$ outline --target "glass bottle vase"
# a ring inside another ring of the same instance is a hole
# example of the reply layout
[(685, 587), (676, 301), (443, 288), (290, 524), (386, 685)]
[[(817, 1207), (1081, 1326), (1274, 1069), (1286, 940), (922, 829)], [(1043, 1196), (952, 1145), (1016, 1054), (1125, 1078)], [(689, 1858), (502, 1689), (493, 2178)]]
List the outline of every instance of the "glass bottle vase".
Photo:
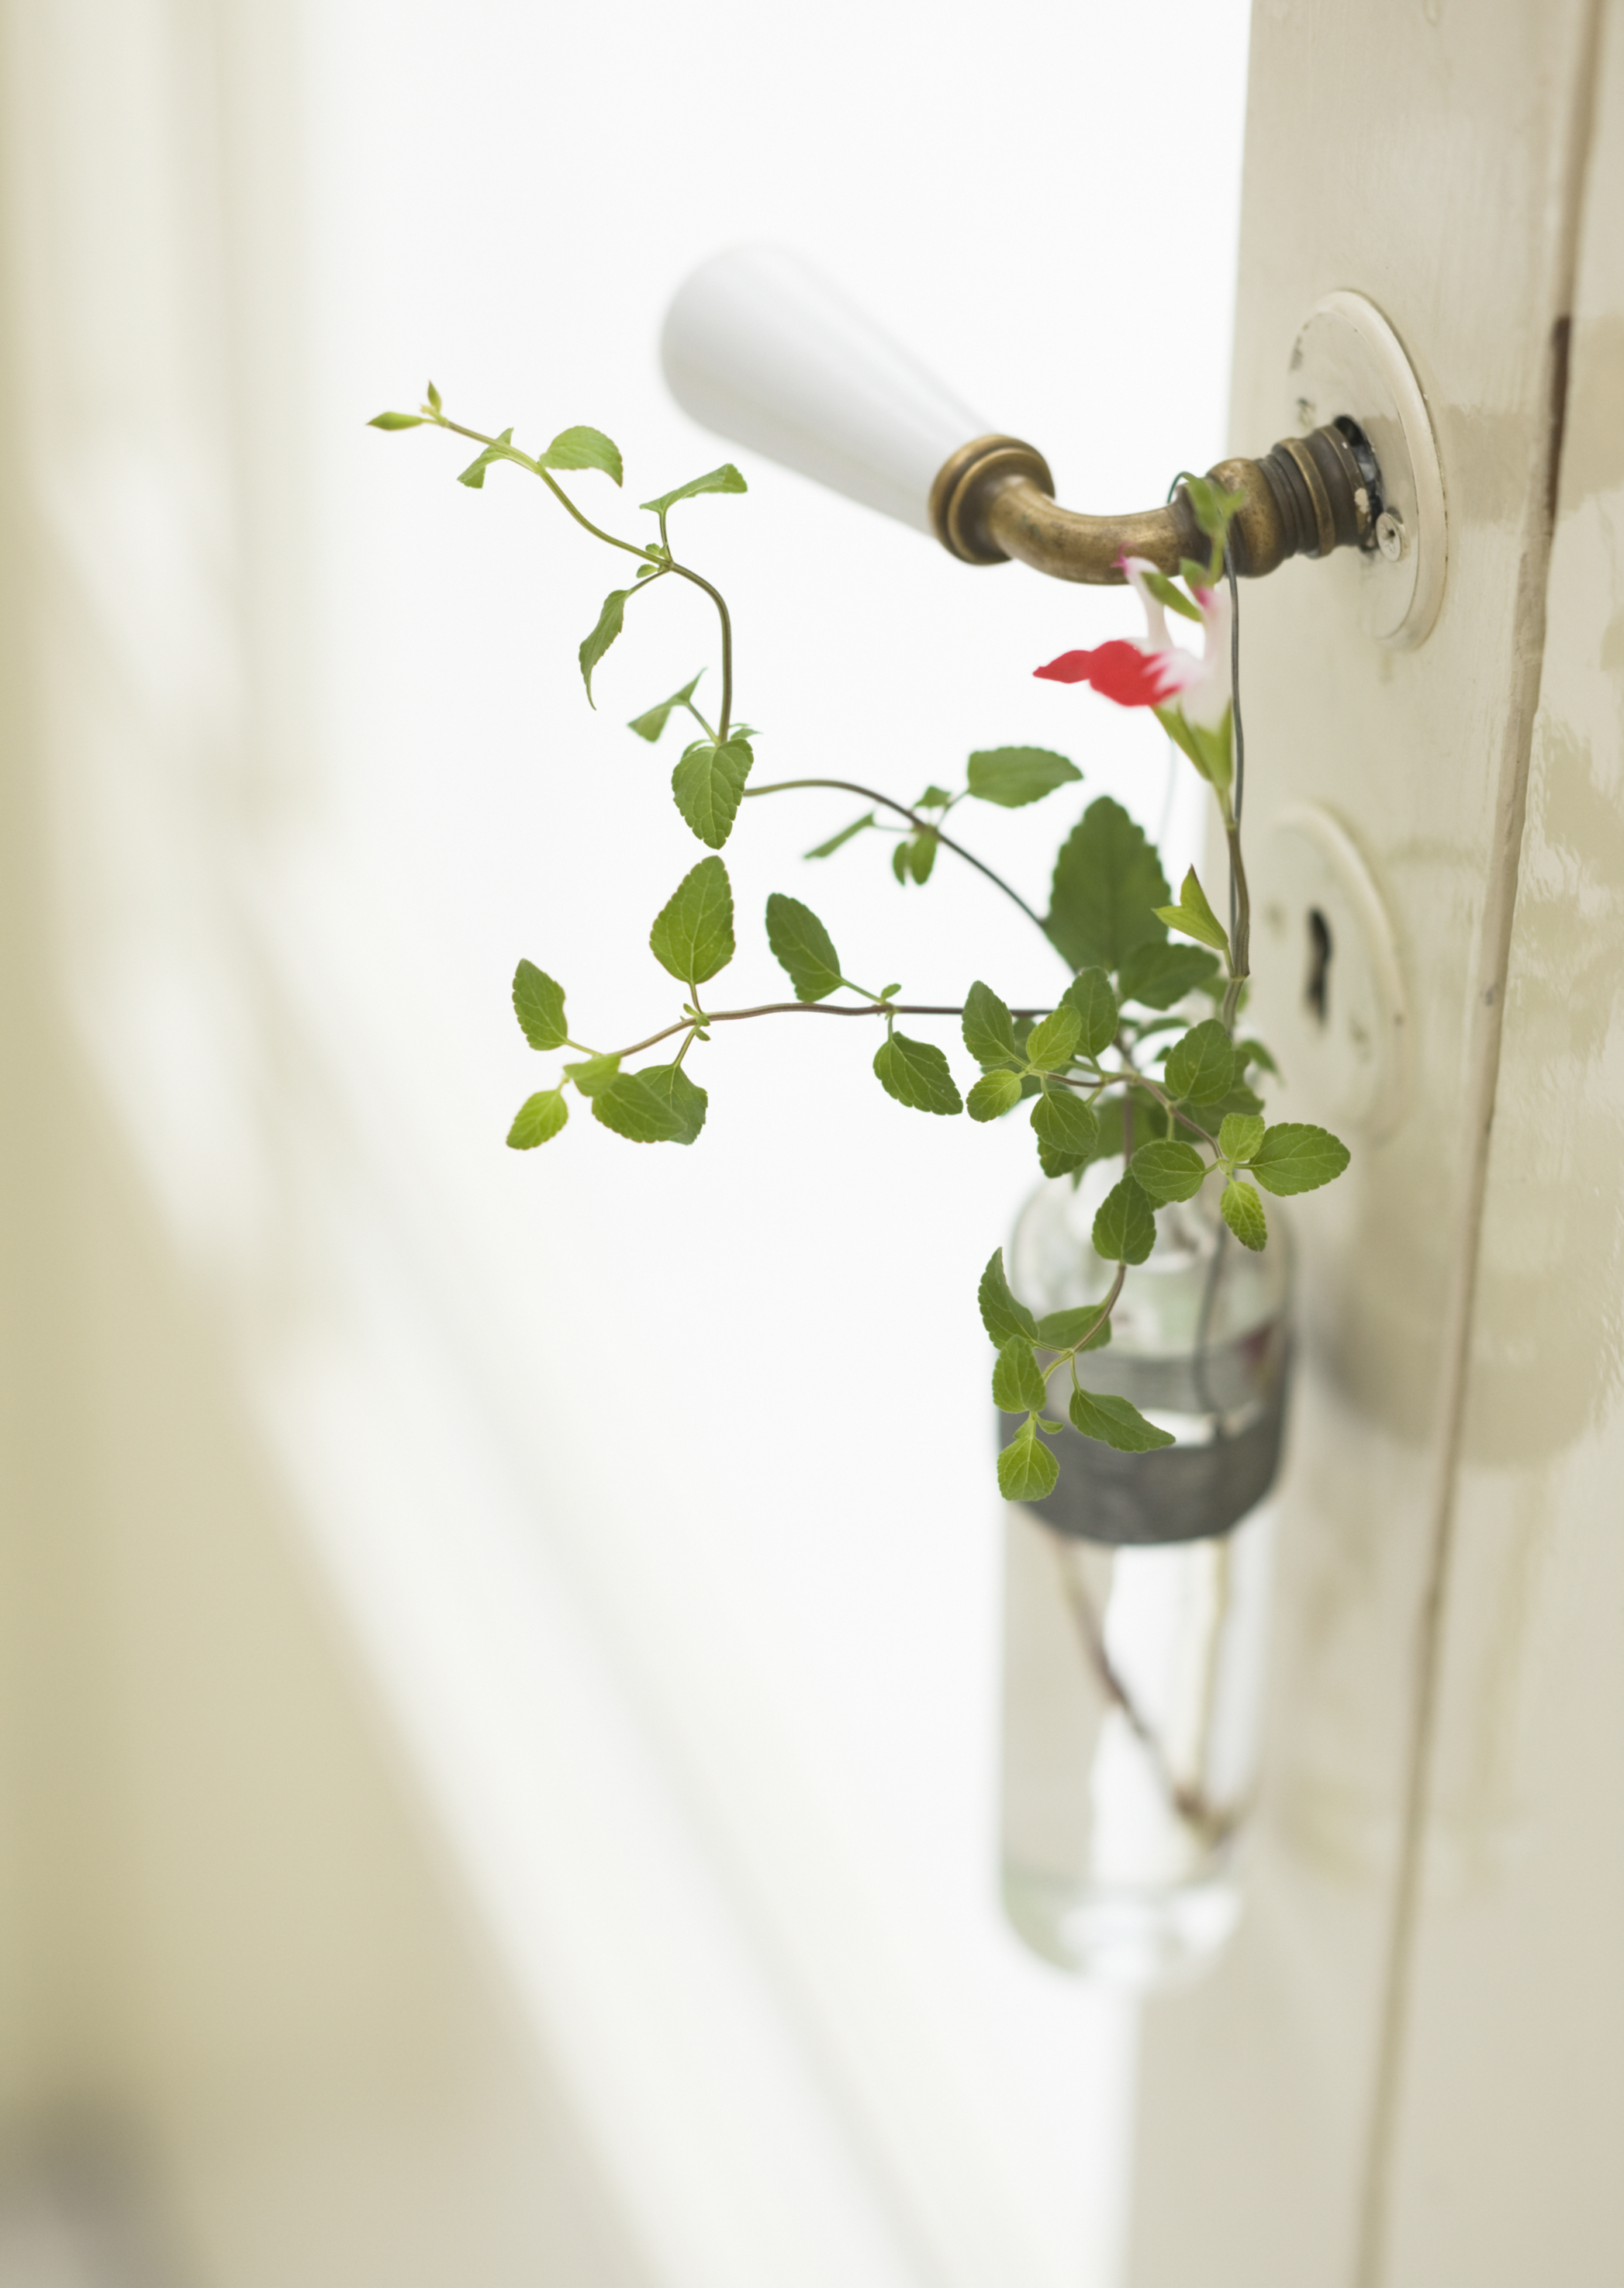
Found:
[[(1279, 1468), (1290, 1362), (1290, 1249), (1283, 1219), (1271, 1204), (1270, 1244), (1258, 1255), (1240, 1248), (1221, 1222), (1210, 1186), (1195, 1201), (1159, 1210), (1153, 1252), (1125, 1275), (1109, 1347), (1078, 1362), (1085, 1387), (1123, 1394), (1177, 1442), (1146, 1455), (1127, 1455), (1070, 1434), (1053, 1442), (1060, 1481), (1042, 1502), (1010, 1506), (1007, 1522), (1002, 1802), (1003, 1897), (1011, 1923), (1035, 1951), (1063, 1966), (1139, 1986), (1191, 1974), (1223, 1944), (1239, 1913), (1235, 1856), (1256, 1776), (1272, 1541), (1269, 1491)], [(1108, 1161), (1038, 1188), (1021, 1213), (1006, 1261), (1014, 1291), (1039, 1315), (1103, 1300), (1114, 1270), (1092, 1250), (1092, 1219), (1121, 1164)]]

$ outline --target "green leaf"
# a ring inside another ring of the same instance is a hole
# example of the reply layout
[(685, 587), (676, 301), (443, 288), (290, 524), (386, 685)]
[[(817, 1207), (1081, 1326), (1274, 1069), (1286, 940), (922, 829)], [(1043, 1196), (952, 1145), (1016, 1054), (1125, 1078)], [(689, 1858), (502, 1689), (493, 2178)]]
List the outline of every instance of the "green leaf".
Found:
[(1159, 1205), (1171, 1201), (1185, 1201), (1196, 1196), (1208, 1171), (1208, 1164), (1193, 1146), (1184, 1141), (1160, 1140), (1148, 1142), (1135, 1152), (1130, 1166), (1133, 1176), (1149, 1199)]
[(965, 1107), (972, 1121), (987, 1122), (1005, 1115), (1021, 1101), (1023, 1092), (1020, 1076), (1007, 1069), (988, 1070), (969, 1089)]
[[(1119, 1156), (1122, 1149), (1122, 1128), (1123, 1096), (1115, 1091), (1098, 1100), (1094, 1108), (1099, 1130), (1099, 1140), (1092, 1158)], [(1149, 1132), (1137, 1124), (1137, 1133), (1143, 1135)]]
[[(1201, 616), (1199, 607), (1165, 575), (1154, 570), (1143, 571), (1141, 576), (1148, 591), (1168, 609), (1200, 624)], [(1204, 576), (1199, 584), (1204, 587), (1210, 584)]]
[(1032, 1341), (1037, 1335), (1037, 1323), (1029, 1309), (1017, 1300), (1008, 1285), (1001, 1248), (990, 1258), (978, 1283), (978, 1303), (984, 1325), (994, 1346), (1001, 1350), (1012, 1336), (1020, 1335)]
[(748, 741), (735, 735), (720, 745), (705, 739), (689, 745), (673, 773), (671, 784), (677, 809), (695, 836), (715, 851), (726, 842), (738, 811), (754, 757)]
[(485, 448), (467, 467), (458, 473), (457, 481), (472, 489), (483, 489), (487, 468), (505, 457), (501, 448), (510, 445), (513, 433), (511, 426), (491, 445)]
[[(1113, 1094), (1101, 1104), (1102, 1139), (1110, 1133), (1112, 1149), (1120, 1154), (1123, 1149), (1123, 1110), (1131, 1095), (1133, 1117), (1131, 1124), (1132, 1142), (1136, 1148), (1139, 1143), (1163, 1138), (1167, 1134), (1168, 1116), (1162, 1106), (1141, 1089)], [(1108, 1115), (1114, 1113), (1114, 1124), (1109, 1121)]]
[(564, 1068), (565, 1073), (584, 1097), (592, 1097), (607, 1086), (620, 1073), (620, 1057), (616, 1054), (593, 1057)]
[(566, 1124), (568, 1112), (562, 1087), (534, 1094), (527, 1100), (514, 1118), (506, 1140), (508, 1146), (519, 1151), (534, 1148), (558, 1134)]
[(704, 671), (700, 673), (671, 697), (631, 720), (628, 727), (643, 738), (652, 743), (658, 741), (673, 710), (687, 705)]
[(620, 451), (607, 435), (590, 426), (574, 426), (559, 433), (539, 457), (543, 467), (557, 471), (597, 469), (608, 475), (618, 488), (622, 482), (623, 466)]
[(829, 839), (804, 854), (809, 859), (821, 859), (831, 855), (845, 843), (866, 829), (873, 827), (876, 823), (872, 811), (842, 830)]
[(694, 1083), (674, 1063), (620, 1076), (592, 1097), (593, 1114), (604, 1125), (630, 1140), (639, 1143), (670, 1141), (691, 1146), (703, 1127), (708, 1102), (707, 1092)]
[(1157, 908), (1159, 920), (1228, 957), (1229, 938), (1216, 917), (1197, 878), (1194, 868), (1189, 869), (1181, 887), (1179, 904)]
[(1100, 1206), (1093, 1223), (1092, 1240), (1096, 1251), (1104, 1259), (1136, 1265), (1147, 1259), (1155, 1240), (1155, 1225), (1151, 1204), (1132, 1172), (1128, 1172), (1117, 1182)]
[(915, 884), (922, 886), (927, 882), (932, 870), (939, 847), (939, 838), (933, 831), (917, 833), (899, 846), (906, 856), (907, 870)]
[(1042, 1072), (1062, 1071), (1071, 1063), (1081, 1031), (1081, 1018), (1076, 1008), (1064, 1002), (1032, 1028), (1026, 1045), (1026, 1054), (1029, 1062)]
[(652, 925), (649, 943), (657, 961), (678, 981), (695, 988), (720, 972), (733, 958), (735, 949), (732, 891), (725, 867), (718, 856), (701, 860), (685, 876)]
[(1243, 1068), (1255, 1065), (1262, 1071), (1279, 1076), (1279, 1069), (1272, 1055), (1263, 1043), (1254, 1038), (1246, 1038), (1237, 1044), (1237, 1053)]
[(1085, 1162), (1091, 1155), (1098, 1139), (1098, 1124), (1093, 1109), (1068, 1090), (1058, 1088), (1042, 1092), (1034, 1102), (1030, 1118), (1032, 1129), (1053, 1155)]
[(906, 887), (909, 877), (910, 864), (910, 845), (905, 841), (899, 841), (893, 846), (891, 862), (891, 870), (898, 882)]
[(963, 1108), (963, 1101), (943, 1052), (934, 1045), (916, 1041), (895, 1032), (878, 1048), (872, 1066), (886, 1092), (908, 1108), (942, 1116), (958, 1114)]
[(1174, 1044), (1167, 1058), (1165, 1070), (1168, 1088), (1174, 1097), (1198, 1105), (1216, 1103), (1228, 1093), (1236, 1077), (1236, 1058), (1233, 1046), (1220, 1021), (1208, 1018), (1188, 1030)]
[(1250, 1160), (1262, 1143), (1265, 1131), (1264, 1120), (1260, 1116), (1232, 1113), (1223, 1116), (1218, 1133), (1218, 1148), (1224, 1157), (1232, 1163), (1243, 1163)]
[(1111, 1339), (1111, 1320), (1100, 1317), (1102, 1304), (1098, 1303), (1048, 1314), (1037, 1322), (1037, 1339), (1041, 1347), (1056, 1351), (1077, 1347), (1090, 1352), (1106, 1347)]
[(1156, 910), (1169, 894), (1155, 850), (1125, 809), (1108, 797), (1096, 799), (1060, 850), (1054, 870), (1048, 931), (1053, 942), (1075, 970), (1095, 965), (1112, 972), (1135, 946), (1166, 935)]
[(1335, 1179), (1347, 1168), (1351, 1156), (1347, 1148), (1331, 1132), (1310, 1124), (1287, 1123), (1270, 1126), (1251, 1158), (1251, 1172), (1257, 1182), (1272, 1194), (1285, 1196), (1316, 1188)]
[(1200, 775), (1205, 779), (1210, 776), (1206, 753), (1195, 730), (1176, 705), (1153, 707), (1152, 711), (1155, 719), (1173, 743), (1190, 759)]
[(1078, 1046), (1089, 1056), (1097, 1058), (1113, 1043), (1119, 1027), (1118, 1003), (1105, 970), (1096, 965), (1083, 968), (1062, 997), (1062, 1005), (1076, 1009), (1081, 1021)]
[(945, 807), (953, 798), (949, 792), (931, 783), (928, 785), (913, 807), (916, 810)]
[(640, 504), (643, 508), (661, 515), (681, 500), (709, 493), (741, 494), (748, 490), (746, 481), (735, 466), (728, 462), (655, 499)]
[(1042, 798), (1061, 784), (1081, 781), (1083, 774), (1064, 756), (1051, 751), (1029, 747), (1010, 747), (971, 753), (968, 762), (968, 791), (972, 797), (1006, 807), (1023, 806)]
[[(1232, 492), (1208, 478), (1187, 474), (1183, 481), (1201, 529), (1214, 542), (1223, 543), (1228, 522), (1242, 504), (1245, 496), (1239, 491)], [(1203, 568), (1200, 585), (1209, 585), (1209, 576)]]
[(1255, 1091), (1238, 1081), (1217, 1103), (1204, 1108), (1204, 1118), (1208, 1124), (1215, 1119), (1221, 1123), (1223, 1118), (1233, 1114), (1250, 1117), (1260, 1116), (1264, 1110), (1263, 1100)]
[(1154, 1010), (1167, 1010), (1217, 973), (1219, 965), (1214, 955), (1195, 945), (1174, 945), (1161, 940), (1139, 944), (1126, 956), (1120, 965), (1119, 979), (1122, 1001), (1132, 1001)]
[(384, 431), (398, 431), (424, 425), (424, 417), (394, 411), (387, 411), (372, 417), (367, 425), (372, 425)]
[(1051, 1180), (1067, 1177), (1075, 1179), (1092, 1159), (1101, 1156), (1097, 1152), (1078, 1156), (1058, 1151), (1039, 1139), (1037, 1148), (1040, 1166), (1044, 1176)]
[(1010, 1336), (1001, 1348), (994, 1368), (992, 1390), (995, 1404), (1003, 1411), (1012, 1413), (1042, 1410), (1047, 1395), (1046, 1384), (1037, 1364), (1032, 1343), (1025, 1335), (1018, 1332)]
[(564, 1045), (568, 1035), (564, 1013), (565, 992), (563, 988), (528, 960), (519, 960), (512, 984), (512, 1004), (522, 1031), (532, 1047), (541, 1052)]
[(985, 1068), (1015, 1061), (1018, 1056), (1013, 1023), (1009, 1008), (984, 982), (976, 980), (968, 992), (962, 1016), (962, 1031), (966, 1048), (974, 1060)]
[(1223, 796), (1227, 796), (1233, 781), (1233, 758), (1231, 710), (1227, 707), (1218, 726), (1211, 727), (1187, 722), (1185, 727), (1201, 773)]
[(1224, 1186), (1219, 1204), (1224, 1221), (1240, 1243), (1253, 1251), (1261, 1251), (1266, 1244), (1267, 1227), (1265, 1212), (1257, 1193), (1250, 1184), (1232, 1180)]
[(1176, 1443), (1173, 1434), (1153, 1425), (1125, 1398), (1114, 1394), (1089, 1393), (1079, 1388), (1073, 1391), (1068, 1410), (1073, 1426), (1081, 1435), (1101, 1442), (1116, 1450), (1133, 1453), (1153, 1451)]
[(1016, 1503), (1039, 1500), (1053, 1490), (1058, 1478), (1058, 1466), (1053, 1454), (1039, 1438), (1033, 1418), (1029, 1416), (1010, 1443), (1001, 1451), (997, 1464), (998, 1483), (1004, 1499)]
[(614, 591), (606, 598), (597, 624), (579, 647), (579, 661), (590, 704), (595, 704), (591, 698), (591, 679), (593, 671), (622, 630), (625, 600), (631, 591)]
[(426, 393), (427, 401), (432, 411), (437, 414), (442, 410), (442, 401), (440, 393), (432, 379), (427, 383)]
[(768, 895), (764, 918), (770, 949), (790, 978), (797, 1001), (812, 1005), (825, 998), (843, 983), (837, 953), (825, 926), (811, 910), (795, 899), (777, 893)]

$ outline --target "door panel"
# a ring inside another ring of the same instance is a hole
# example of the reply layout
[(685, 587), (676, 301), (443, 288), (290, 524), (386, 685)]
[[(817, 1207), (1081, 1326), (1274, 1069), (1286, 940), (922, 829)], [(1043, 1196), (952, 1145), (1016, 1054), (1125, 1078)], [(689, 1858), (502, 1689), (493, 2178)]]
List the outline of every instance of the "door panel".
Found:
[(1604, 26), (1574, 306), (1572, 360), (1546, 640), (1514, 918), (1446, 1594), (1418, 1905), (1397, 2062), (1385, 2272), (1397, 2288), (1458, 2280), (1499, 2288), (1558, 2277), (1567, 2288), (1602, 2288), (1624, 2272), (1624, 1414), (1620, 1408), (1624, 1093), (1624, 20), (1613, 7)]
[[(1288, 422), (1294, 336), (1319, 297), (1343, 287), (1368, 295), (1398, 332), (1429, 399), (1449, 504), (1449, 574), (1437, 627), (1414, 652), (1388, 649), (1359, 631), (1356, 564), (1294, 565), (1241, 600), (1251, 842), (1289, 805), (1317, 802), (1340, 820), (1371, 866), (1394, 926), (1408, 989), (1413, 1083), (1403, 1120), (1382, 1140), (1358, 1136), (1349, 1178), (1294, 1219), (1303, 1251), (1303, 1355), (1287, 1482), (1269, 1774), (1253, 1857), (1251, 1910), (1232, 1954), (1208, 1985), (1152, 2008), (1145, 2034), (1132, 2276), (1137, 2287), (1326, 2288), (1356, 2281), (1533, 2276), (1377, 2256), (1394, 2123), (1403, 2123), (1402, 2238), (1429, 2178), (1412, 2112), (1448, 2111), (1467, 2059), (1451, 2049), (1442, 1995), (1421, 2012), (1441, 2030), (1432, 2092), (1398, 2101), (1412, 1962), (1426, 1958), (1434, 1905), (1415, 1878), (1441, 1821), (1425, 1785), (1430, 1738), (1454, 1739), (1469, 1701), (1504, 1708), (1531, 1493), (1519, 1497), (1509, 1452), (1459, 1469), (1469, 1335), (1490, 1309), (1500, 1243), (1525, 1277), (1508, 1342), (1528, 1347), (1525, 1208), (1495, 1161), (1485, 1287), (1475, 1285), (1510, 933), (1543, 641), (1552, 500), (1594, 64), (1590, 4), (1268, 4), (1255, 16), (1232, 429), (1236, 448), (1253, 450)], [(1480, 1587), (1451, 1573), (1451, 1549), (1481, 1533), (1488, 1541)], [(1257, 997), (1259, 1030), (1301, 987), (1287, 961)], [(1508, 1410), (1472, 1385), (1468, 1454)], [(1568, 1151), (1578, 1099), (1544, 1132), (1542, 1149)], [(1287, 1074), (1285, 1116), (1313, 1117), (1315, 1107)], [(1492, 2015), (1496, 1992), (1470, 1978), (1464, 2000)], [(1439, 1671), (1439, 1617), (1447, 1601), (1451, 1660)], [(1612, 1216), (1618, 1180), (1604, 1177), (1596, 1206)]]

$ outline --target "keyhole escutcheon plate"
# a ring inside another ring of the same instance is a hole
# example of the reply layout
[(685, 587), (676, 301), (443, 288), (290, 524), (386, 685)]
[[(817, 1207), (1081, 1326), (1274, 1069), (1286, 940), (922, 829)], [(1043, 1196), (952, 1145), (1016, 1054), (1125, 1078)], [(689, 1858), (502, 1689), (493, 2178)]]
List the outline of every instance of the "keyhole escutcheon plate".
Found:
[(1331, 812), (1304, 804), (1283, 812), (1262, 836), (1252, 869), (1256, 998), (1248, 1020), (1278, 1058), (1281, 1076), (1278, 1095), (1271, 1091), (1271, 1116), (1319, 1122), (1340, 1132), (1373, 1140), (1390, 1132), (1403, 1116), (1408, 1084), (1408, 1017), (1399, 954), (1383, 902), (1369, 868), (1347, 830)]

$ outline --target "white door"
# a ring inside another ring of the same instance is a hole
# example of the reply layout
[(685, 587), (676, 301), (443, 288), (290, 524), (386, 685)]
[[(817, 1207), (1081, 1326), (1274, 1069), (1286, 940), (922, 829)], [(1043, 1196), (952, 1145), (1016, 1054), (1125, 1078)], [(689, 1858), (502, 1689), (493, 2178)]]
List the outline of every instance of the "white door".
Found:
[(1358, 1138), (1357, 1163), (1329, 1211), (1303, 1219), (1307, 1354), (1290, 1463), (1269, 1781), (1246, 1926), (1213, 1981), (1148, 2013), (1139, 2108), (1131, 2276), (1137, 2288), (1523, 2288), (1546, 2279), (1596, 2288), (1624, 2275), (1624, 1428), (1620, 1395), (1624, 798), (1624, 10), (1588, 1), (1259, 4), (1255, 16), (1232, 426), (1237, 444), (1271, 435), (1289, 409), (1293, 339), (1321, 296), (1349, 288), (1370, 297), (1398, 330), (1425, 389), (1441, 452), (1450, 537), (1446, 596), (1430, 638), (1408, 652), (1372, 642), (1336, 605), (1336, 568), (1293, 567), (1244, 599), (1252, 836), (1303, 801), (1341, 819), (1373, 870), (1398, 944), (1410, 1008), (1410, 1098), (1390, 1135)]

